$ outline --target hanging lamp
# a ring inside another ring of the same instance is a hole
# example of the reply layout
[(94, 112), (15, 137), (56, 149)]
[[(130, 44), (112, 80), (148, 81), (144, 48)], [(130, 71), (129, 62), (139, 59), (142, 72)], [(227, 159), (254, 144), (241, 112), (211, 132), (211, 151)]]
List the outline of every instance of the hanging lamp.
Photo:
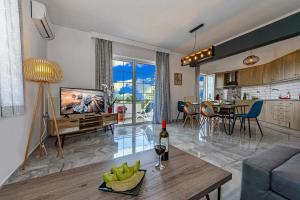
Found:
[(246, 65), (253, 65), (259, 62), (260, 58), (257, 56), (253, 54), (252, 53), (250, 50), (250, 55), (246, 57), (243, 61), (243, 64)]
[(203, 49), (196, 51), (195, 52), (196, 47), (197, 37), (197, 30), (204, 26), (204, 24), (201, 24), (189, 31), (191, 33), (195, 33), (194, 46), (193, 51), (194, 52), (189, 55), (185, 56), (181, 58), (181, 65), (184, 66), (189, 65), (192, 67), (196, 67), (198, 63), (199, 63), (212, 57), (213, 57), (214, 53), (214, 46), (213, 46)]

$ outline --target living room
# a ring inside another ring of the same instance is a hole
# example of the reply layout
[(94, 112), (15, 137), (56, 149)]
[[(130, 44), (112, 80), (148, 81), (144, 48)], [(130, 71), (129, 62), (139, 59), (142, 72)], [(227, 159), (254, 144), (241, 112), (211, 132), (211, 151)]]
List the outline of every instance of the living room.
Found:
[(281, 0), (253, 1), (230, 1), (198, 2), (191, 0), (186, 2), (172, 1), (90, 1), (4, 0), (1, 4), (1, 58), (0, 93), (1, 162), (0, 173), (0, 199), (228, 199), (300, 199), (300, 175), (298, 171), (300, 149), (300, 35), (300, 0), (288, 0), (283, 4)]

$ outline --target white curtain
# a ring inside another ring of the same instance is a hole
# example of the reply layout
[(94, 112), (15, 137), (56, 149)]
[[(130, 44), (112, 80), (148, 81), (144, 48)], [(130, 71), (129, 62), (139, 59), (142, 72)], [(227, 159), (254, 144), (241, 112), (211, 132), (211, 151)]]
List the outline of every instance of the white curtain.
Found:
[(169, 54), (167, 53), (160, 52), (156, 52), (156, 72), (155, 93), (155, 104), (154, 109), (153, 118), (152, 122), (157, 124), (162, 122), (162, 119), (164, 119), (168, 122), (171, 122), (171, 111), (170, 90), (170, 83), (169, 62)]
[(197, 65), (195, 68), (195, 91), (196, 101), (198, 102), (200, 101), (199, 96), (199, 90), (200, 84), (199, 86), (200, 71), (200, 65)]
[(95, 87), (98, 89), (102, 89), (101, 85), (104, 84), (108, 85), (110, 87), (112, 84), (112, 42), (107, 40), (101, 39), (96, 38), (95, 41), (95, 81), (96, 79)]
[(23, 88), (22, 65), (21, 40), (20, 35), (19, 3), (18, 0), (0, 0), (0, 117), (8, 117), (24, 113), (24, 99)]

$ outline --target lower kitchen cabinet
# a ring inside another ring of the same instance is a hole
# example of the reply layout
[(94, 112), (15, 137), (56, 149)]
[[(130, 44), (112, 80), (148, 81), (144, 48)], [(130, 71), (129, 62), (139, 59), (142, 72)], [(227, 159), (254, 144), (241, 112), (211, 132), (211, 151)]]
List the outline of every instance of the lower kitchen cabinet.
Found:
[(293, 108), (293, 116), (291, 120), (290, 127), (290, 128), (298, 130), (300, 130), (300, 101), (296, 101), (295, 103), (294, 101)]
[(277, 100), (270, 101), (266, 100), (264, 103), (261, 115), (260, 115), (259, 119), (266, 122), (275, 124), (284, 127), (293, 129), (300, 130), (300, 101), (280, 100), (275, 101)]

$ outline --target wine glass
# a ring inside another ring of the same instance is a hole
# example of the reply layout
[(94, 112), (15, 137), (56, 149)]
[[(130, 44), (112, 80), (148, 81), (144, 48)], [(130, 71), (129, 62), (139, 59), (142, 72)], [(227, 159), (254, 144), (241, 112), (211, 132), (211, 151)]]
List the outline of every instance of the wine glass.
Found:
[(162, 170), (166, 167), (163, 165), (162, 166), (161, 159), (162, 155), (165, 151), (166, 150), (166, 146), (164, 145), (158, 144), (154, 146), (156, 154), (159, 156), (159, 161), (155, 166), (158, 170)]

